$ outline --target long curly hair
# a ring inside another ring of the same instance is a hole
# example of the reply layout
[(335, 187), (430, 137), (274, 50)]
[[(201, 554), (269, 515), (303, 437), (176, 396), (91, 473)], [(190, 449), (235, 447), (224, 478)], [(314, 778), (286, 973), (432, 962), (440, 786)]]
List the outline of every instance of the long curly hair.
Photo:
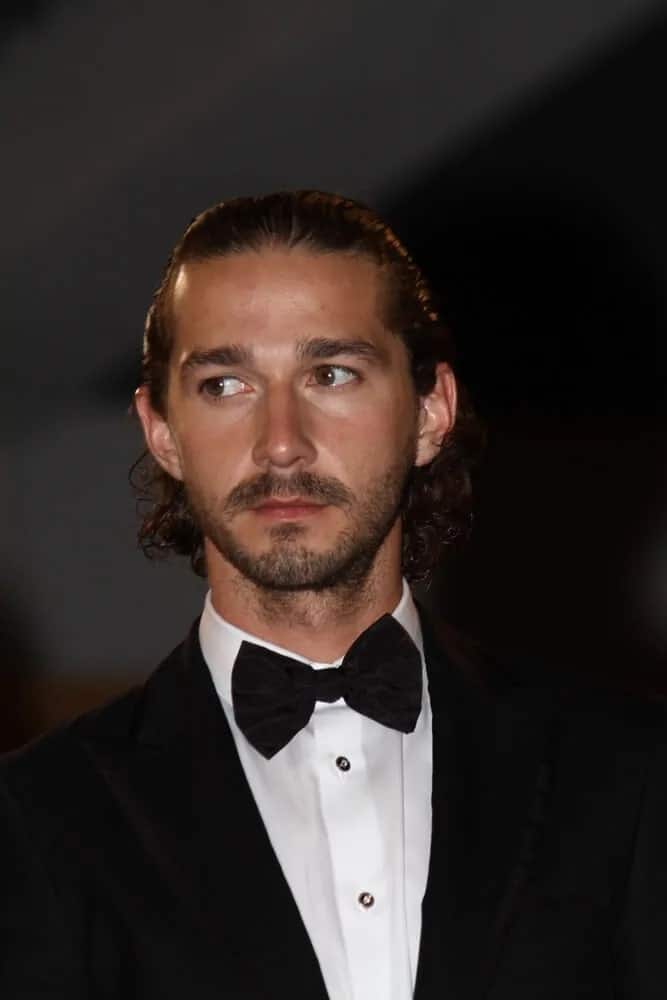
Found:
[[(173, 286), (181, 266), (189, 261), (208, 259), (271, 247), (302, 248), (316, 254), (335, 253), (364, 257), (377, 263), (385, 280), (384, 322), (404, 342), (408, 353), (416, 395), (425, 396), (434, 388), (436, 364), (443, 361), (453, 366), (454, 346), (448, 327), (441, 321), (426, 280), (393, 230), (367, 206), (340, 196), (310, 189), (234, 199), (217, 204), (196, 216), (172, 252), (146, 317), (142, 365), (142, 383), (146, 386), (153, 409), (166, 416), (166, 390), (173, 337), (170, 310)], [(482, 432), (463, 387), (459, 384), (457, 418), (436, 456), (428, 465), (412, 469), (402, 503), (402, 571), (411, 583), (427, 581), (440, 556), (442, 547), (467, 535), (471, 521), (471, 471), (482, 444)], [(174, 552), (189, 556), (194, 572), (206, 576), (203, 536), (190, 509), (184, 484), (168, 475), (145, 451), (131, 469), (131, 482), (139, 493), (141, 522), (137, 539), (148, 557)]]

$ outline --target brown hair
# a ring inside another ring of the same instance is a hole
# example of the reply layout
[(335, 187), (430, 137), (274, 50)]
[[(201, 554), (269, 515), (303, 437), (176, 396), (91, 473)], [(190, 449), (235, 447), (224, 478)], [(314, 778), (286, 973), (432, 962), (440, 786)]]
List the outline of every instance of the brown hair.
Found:
[[(416, 392), (421, 397), (433, 390), (437, 362), (453, 363), (454, 347), (448, 328), (440, 321), (427, 282), (396, 235), (372, 210), (361, 204), (334, 194), (305, 190), (234, 199), (214, 206), (195, 217), (171, 255), (146, 317), (142, 369), (142, 380), (154, 409), (165, 415), (168, 369), (172, 347), (170, 306), (173, 284), (182, 265), (188, 261), (208, 259), (272, 246), (301, 247), (313, 253), (337, 253), (362, 256), (376, 262), (385, 277), (385, 323), (406, 345)], [(426, 466), (413, 468), (403, 504), (403, 572), (412, 583), (428, 578), (444, 545), (467, 534), (471, 518), (470, 470), (481, 443), (481, 431), (461, 386), (456, 424), (446, 438), (437, 456)], [(206, 575), (202, 534), (189, 508), (184, 485), (164, 472), (147, 452), (134, 465), (130, 478), (142, 495), (143, 515), (138, 542), (148, 556), (172, 551), (189, 556), (196, 573)]]

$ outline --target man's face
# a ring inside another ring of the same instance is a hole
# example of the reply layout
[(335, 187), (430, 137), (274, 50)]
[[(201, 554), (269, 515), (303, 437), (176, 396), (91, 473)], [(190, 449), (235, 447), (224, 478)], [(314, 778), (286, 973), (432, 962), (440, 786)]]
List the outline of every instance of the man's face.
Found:
[(365, 258), (334, 254), (320, 255), (301, 250), (267, 249), (184, 265), (175, 282), (172, 307), (174, 336), (160, 461), (171, 474), (184, 481), (192, 509), (207, 540), (207, 559), (224, 561), (259, 586), (268, 589), (319, 589), (364, 578), (382, 545), (400, 546), (399, 506), (416, 454), (418, 401), (414, 393), (405, 345), (382, 324), (382, 277), (376, 265)]

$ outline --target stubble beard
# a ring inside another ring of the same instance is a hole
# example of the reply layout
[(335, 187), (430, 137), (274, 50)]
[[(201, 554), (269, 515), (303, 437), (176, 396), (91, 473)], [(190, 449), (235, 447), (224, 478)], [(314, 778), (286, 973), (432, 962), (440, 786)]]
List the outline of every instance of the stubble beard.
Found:
[[(361, 590), (367, 583), (380, 548), (400, 514), (414, 461), (415, 448), (413, 442), (399, 461), (365, 486), (362, 500), (356, 496), (338, 480), (306, 472), (298, 473), (286, 479), (268, 473), (236, 487), (224, 501), (208, 501), (191, 486), (188, 490), (189, 506), (201, 530), (225, 560), (266, 599), (280, 602), (291, 594), (334, 592), (352, 594)], [(296, 496), (338, 506), (346, 512), (348, 524), (338, 532), (331, 546), (319, 551), (309, 548), (304, 539), (308, 528), (297, 522), (277, 524), (269, 529), (270, 547), (256, 554), (242, 543), (233, 530), (234, 515), (265, 497)]]

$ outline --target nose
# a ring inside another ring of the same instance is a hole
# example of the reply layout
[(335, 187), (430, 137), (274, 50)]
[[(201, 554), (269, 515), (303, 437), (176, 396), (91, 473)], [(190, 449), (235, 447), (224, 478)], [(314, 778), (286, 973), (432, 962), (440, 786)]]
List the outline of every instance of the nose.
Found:
[(299, 399), (292, 386), (279, 385), (268, 388), (261, 403), (257, 410), (257, 429), (252, 454), (255, 464), (264, 469), (271, 467), (286, 469), (298, 464), (310, 465), (316, 457), (316, 450), (311, 437), (308, 433), (306, 403)]

